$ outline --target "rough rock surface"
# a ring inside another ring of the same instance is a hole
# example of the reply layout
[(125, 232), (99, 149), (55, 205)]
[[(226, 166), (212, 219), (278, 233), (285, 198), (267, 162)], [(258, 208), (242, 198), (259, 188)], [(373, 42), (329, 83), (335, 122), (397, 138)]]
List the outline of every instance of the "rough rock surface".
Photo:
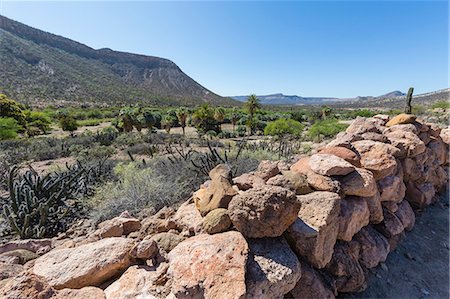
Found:
[(17, 276), (7, 282), (0, 290), (0, 297), (3, 299), (17, 299), (34, 298), (43, 299), (50, 298), (56, 295), (56, 291), (40, 277), (31, 273), (23, 272)]
[(189, 232), (187, 233), (193, 234), (201, 229), (202, 217), (200, 213), (195, 206), (191, 201), (187, 201), (181, 205), (178, 209), (173, 218), (173, 220), (176, 224), (179, 230)]
[(310, 168), (316, 173), (322, 175), (330, 176), (335, 175), (346, 175), (353, 171), (354, 171), (355, 167), (351, 164), (343, 159), (334, 155), (328, 154), (316, 154), (311, 156), (309, 163)]
[(219, 233), (225, 231), (231, 226), (231, 222), (227, 209), (223, 209), (219, 208), (212, 211), (207, 214), (203, 219), (202, 225), (203, 229), (203, 231), (209, 234)]
[(416, 120), (416, 116), (415, 115), (402, 113), (394, 117), (386, 123), (386, 127), (389, 127), (400, 124), (408, 124), (413, 122)]
[(294, 288), (301, 276), (301, 269), (300, 262), (283, 237), (276, 238), (248, 239), (249, 251), (249, 255), (247, 263), (246, 283), (247, 289), (246, 298), (281, 298)]
[(354, 236), (354, 240), (360, 244), (360, 249), (359, 260), (362, 266), (368, 268), (372, 268), (377, 266), (380, 262), (384, 262), (389, 254), (390, 250), (389, 244), (386, 238), (370, 226), (368, 226), (363, 228)]
[(259, 176), (260, 177), (265, 181), (275, 176), (280, 173), (280, 171), (278, 167), (278, 162), (276, 161), (262, 160), (264, 161), (261, 161), (256, 171), (255, 170), (255, 175)]
[(238, 193), (232, 186), (231, 181), (231, 171), (230, 167), (224, 164), (220, 164), (210, 171), (211, 182), (208, 187), (201, 189), (194, 193), (193, 197), (195, 205), (200, 212), (202, 216), (217, 208), (227, 208), (229, 203), (233, 197)]
[(106, 298), (104, 293), (102, 289), (95, 287), (84, 287), (80, 289), (63, 289), (58, 291), (56, 298), (59, 299), (102, 299)]
[(351, 195), (365, 197), (370, 197), (375, 195), (377, 191), (377, 185), (372, 173), (365, 169), (360, 168), (356, 168), (354, 172), (340, 178), (339, 180), (341, 184), (343, 191), (345, 195)]
[(305, 258), (317, 268), (322, 268), (330, 261), (333, 251), (333, 247), (336, 241), (339, 230), (340, 199), (339, 195), (329, 192), (314, 192), (309, 194), (300, 196), (301, 208), (298, 214), (298, 218), (288, 229), (285, 234), (293, 250), (299, 255)]
[(375, 179), (378, 180), (390, 175), (394, 174), (397, 168), (397, 162), (395, 156), (399, 154), (399, 150), (391, 145), (379, 142), (368, 140), (360, 140), (352, 143), (360, 154), (361, 156), (361, 164), (364, 169), (370, 170), (373, 174)]
[(230, 203), (228, 209), (230, 218), (235, 227), (245, 236), (249, 238), (276, 237), (281, 236), (286, 229), (295, 221), (298, 212), (300, 208), (300, 204), (293, 192), (282, 187), (265, 185), (266, 186), (251, 189), (243, 192), (234, 197)]
[(378, 182), (378, 188), (380, 191), (380, 199), (382, 202), (385, 201), (400, 202), (405, 197), (406, 187), (402, 179), (398, 176), (392, 175), (393, 176), (388, 176), (379, 181)]
[(246, 241), (239, 232), (230, 231), (223, 233), (211, 235), (204, 234), (192, 237), (184, 241), (171, 251), (168, 256), (170, 265), (168, 272), (173, 278), (173, 282), (171, 291), (175, 297), (188, 298), (243, 298), (246, 292), (245, 279), (246, 265), (248, 254), (248, 246)]
[(300, 195), (307, 194), (312, 192), (312, 190), (308, 183), (307, 178), (306, 176), (295, 172), (290, 170), (284, 170), (286, 171), (282, 171), (282, 175), (289, 181), (293, 188), (296, 194)]
[(403, 226), (406, 231), (410, 231), (413, 227), (415, 223), (415, 215), (409, 203), (405, 200), (400, 203), (399, 202), (398, 208), (395, 214), (397, 217), (401, 222)]
[(255, 187), (261, 186), (265, 184), (265, 181), (260, 177), (252, 173), (246, 173), (234, 178), (233, 177), (233, 182), (239, 189), (244, 191), (249, 189)]
[(171, 232), (162, 232), (164, 233), (159, 233), (154, 235), (150, 237), (150, 241), (151, 240), (155, 241), (158, 245), (158, 247), (168, 253), (180, 243), (186, 239), (182, 236)]
[(108, 238), (95, 242), (79, 246), (75, 248), (61, 249), (55, 249), (37, 259), (32, 269), (33, 273), (46, 279), (48, 283), (56, 289), (69, 288), (79, 288), (87, 286), (97, 286), (129, 267), (132, 263), (129, 253), (135, 243), (132, 239), (122, 238)]
[(370, 214), (370, 219), (369, 217), (370, 223), (376, 224), (384, 220), (382, 205), (380, 199), (380, 195), (378, 191), (377, 191), (375, 195), (370, 197), (364, 197), (367, 203)]
[(370, 217), (370, 213), (367, 204), (366, 200), (360, 197), (350, 196), (352, 197), (347, 197), (341, 201), (340, 221), (338, 237), (338, 240), (351, 241), (354, 235), (369, 223)]
[(104, 292), (106, 296), (106, 299), (114, 299), (155, 298), (159, 298), (167, 295), (168, 288), (165, 285), (168, 280), (166, 275), (168, 264), (166, 263), (160, 265), (158, 268), (141, 265), (130, 266), (121, 276), (121, 277), (106, 288)]
[(333, 292), (327, 284), (319, 273), (305, 262), (301, 262), (302, 275), (296, 286), (292, 289), (290, 293), (293, 298), (309, 298), (313, 299), (317, 298), (326, 299), (334, 299), (335, 297)]
[(360, 248), (360, 244), (354, 240), (350, 242), (343, 242), (337, 243), (331, 260), (326, 269), (331, 273), (336, 276), (335, 282), (337, 290), (340, 292), (358, 292), (364, 290), (367, 286), (367, 282), (365, 273), (359, 262)]
[(107, 220), (103, 222), (98, 225), (98, 230), (95, 232), (102, 238), (115, 237), (119, 237), (123, 235), (127, 235), (133, 232), (140, 230), (141, 224), (139, 220), (134, 218), (118, 217), (112, 218), (114, 219)]
[(356, 167), (360, 167), (361, 166), (360, 161), (360, 156), (356, 152), (344, 147), (334, 146), (330, 146), (332, 147), (327, 147), (323, 148), (318, 152), (321, 154), (327, 154), (334, 155), (343, 159), (351, 164)]

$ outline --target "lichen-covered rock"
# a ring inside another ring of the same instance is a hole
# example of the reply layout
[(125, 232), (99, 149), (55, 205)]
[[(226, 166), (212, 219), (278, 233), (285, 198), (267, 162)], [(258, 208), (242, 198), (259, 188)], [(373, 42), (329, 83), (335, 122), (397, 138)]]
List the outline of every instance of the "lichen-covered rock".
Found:
[(446, 128), (445, 128), (441, 130), (440, 135), (440, 136), (444, 143), (447, 143), (445, 144), (450, 145), (450, 127)]
[(388, 134), (395, 131), (409, 132), (418, 135), (419, 133), (419, 131), (417, 127), (413, 124), (397, 124), (399, 125), (394, 125), (383, 130), (383, 135)]
[(59, 249), (53, 250), (37, 259), (32, 269), (33, 273), (46, 279), (48, 283), (56, 289), (69, 288), (79, 288), (87, 286), (97, 286), (129, 267), (132, 263), (132, 259), (129, 253), (134, 245), (134, 240), (125, 238), (120, 238), (112, 237), (95, 242), (79, 246), (75, 248)]
[(150, 237), (150, 240), (152, 240), (156, 242), (159, 248), (164, 250), (164, 251), (168, 253), (180, 243), (186, 239), (182, 236), (171, 232), (162, 232), (164, 233), (159, 233), (154, 235)]
[(137, 265), (129, 267), (120, 277), (106, 288), (104, 292), (106, 296), (106, 299), (120, 299), (147, 298), (151, 299), (155, 298), (164, 298), (170, 291), (170, 287), (165, 285), (168, 280), (167, 274), (168, 264), (164, 263), (157, 268), (144, 265)]
[(434, 158), (439, 165), (444, 165), (448, 158), (448, 145), (447, 145), (440, 139), (433, 139), (435, 140), (431, 140), (427, 146), (429, 148), (433, 158)]
[(283, 237), (273, 238), (248, 239), (249, 255), (247, 263), (246, 282), (247, 291), (246, 298), (281, 298), (294, 288), (301, 276), (301, 269), (300, 262)]
[(296, 194), (301, 195), (310, 193), (313, 191), (309, 185), (307, 179), (306, 175), (300, 174), (293, 171), (287, 170), (283, 171), (282, 170), (282, 175), (289, 181), (293, 188)]
[(207, 214), (203, 219), (202, 225), (203, 231), (209, 234), (213, 234), (223, 232), (227, 230), (231, 226), (231, 222), (227, 209), (225, 209), (219, 208), (212, 211)]
[(335, 147), (333, 146), (343, 147), (347, 148), (351, 150), (355, 150), (351, 143), (355, 141), (363, 140), (364, 139), (361, 135), (350, 133), (345, 132), (341, 132), (336, 135), (334, 140), (330, 141), (327, 145), (327, 147)]
[(400, 151), (396, 148), (388, 144), (369, 140), (363, 140), (361, 141), (357, 141), (352, 143), (361, 156), (361, 162), (362, 168), (369, 170), (373, 173), (375, 179), (378, 180), (390, 175), (394, 174), (397, 168), (397, 162), (395, 158), (396, 155), (399, 155)]
[(0, 262), (0, 290), (5, 281), (3, 280), (17, 276), (23, 271), (24, 271), (24, 266), (23, 266), (19, 264), (11, 264), (3, 262)]
[(362, 168), (356, 168), (354, 172), (340, 178), (339, 180), (342, 188), (345, 195), (351, 195), (365, 197), (370, 197), (375, 195), (377, 191), (377, 185), (372, 173), (372, 172)]
[(390, 143), (390, 142), (386, 136), (382, 134), (372, 132), (368, 132), (361, 135), (362, 136), (364, 140), (370, 140), (385, 143)]
[(4, 244), (0, 245), (0, 254), (10, 251), (18, 249), (23, 249), (31, 251), (35, 253), (42, 254), (48, 252), (53, 246), (53, 240), (49, 239), (24, 239), (26, 240), (21, 240), (11, 241)]
[(351, 164), (356, 167), (360, 167), (360, 157), (358, 153), (349, 149), (344, 147), (334, 146), (328, 146), (323, 148), (318, 152), (321, 154), (327, 154), (334, 155), (343, 159)]
[(343, 159), (334, 155), (328, 154), (315, 154), (310, 157), (309, 164), (310, 168), (316, 173), (322, 175), (330, 176), (337, 175), (346, 175), (354, 171), (355, 167), (351, 164)]
[(10, 251), (0, 254), (0, 262), (4, 262), (12, 264), (20, 264), (22, 265), (26, 263), (39, 257), (39, 255), (31, 251), (24, 249), (18, 249)]
[(176, 298), (243, 298), (246, 292), (245, 279), (246, 265), (248, 254), (248, 246), (246, 241), (240, 232), (230, 231), (228, 232), (211, 235), (203, 234), (189, 238), (181, 243), (170, 252), (168, 256), (169, 260), (169, 268), (168, 272), (173, 280), (171, 291)]
[(325, 281), (321, 275), (313, 268), (308, 264), (304, 262), (301, 262), (302, 275), (300, 279), (290, 293), (293, 298), (330, 299), (334, 299), (335, 297), (333, 292), (330, 287)]
[(283, 187), (290, 190), (295, 191), (293, 186), (289, 180), (284, 176), (280, 174), (277, 175), (267, 180), (266, 184), (268, 185), (277, 186)]
[(359, 262), (360, 244), (355, 241), (349, 242), (340, 242), (336, 244), (332, 258), (330, 262), (325, 268), (332, 274), (336, 276), (335, 282), (337, 290), (340, 292), (359, 292), (364, 290), (367, 286), (367, 280), (364, 271)]
[(349, 196), (341, 200), (340, 223), (338, 237), (339, 240), (350, 241), (352, 240), (353, 236), (369, 223), (370, 215), (366, 200), (360, 197)]
[(385, 201), (400, 202), (405, 197), (406, 187), (402, 179), (397, 176), (393, 175), (392, 176), (388, 176), (378, 181), (378, 188), (380, 191), (380, 199), (382, 202)]
[(390, 247), (388, 242), (386, 238), (375, 230), (372, 226), (366, 226), (359, 231), (354, 237), (354, 240), (358, 242), (360, 246), (359, 260), (361, 265), (367, 268), (372, 268), (377, 266), (381, 262), (385, 261), (390, 251)]
[(386, 123), (386, 127), (389, 127), (400, 124), (407, 124), (412, 123), (416, 120), (416, 116), (411, 114), (408, 114), (402, 113), (394, 117)]
[(241, 190), (245, 191), (251, 188), (261, 186), (265, 184), (265, 181), (260, 177), (252, 173), (246, 173), (234, 178), (233, 179), (233, 183)]
[(415, 214), (407, 200), (405, 200), (398, 204), (398, 208), (395, 214), (399, 220), (400, 220), (403, 226), (406, 231), (410, 231), (414, 226), (415, 222)]
[(296, 197), (295, 193), (282, 187), (265, 185), (265, 186), (254, 188), (243, 192), (235, 196), (229, 204), (228, 212), (233, 225), (245, 236), (249, 238), (276, 237), (281, 236), (286, 229), (295, 221), (298, 212), (300, 208), (300, 204)]
[(337, 194), (329, 192), (314, 192), (309, 194), (300, 196), (301, 208), (298, 214), (298, 218), (286, 231), (285, 235), (292, 248), (298, 255), (303, 257), (318, 268), (322, 268), (330, 261), (339, 230), (340, 196)]

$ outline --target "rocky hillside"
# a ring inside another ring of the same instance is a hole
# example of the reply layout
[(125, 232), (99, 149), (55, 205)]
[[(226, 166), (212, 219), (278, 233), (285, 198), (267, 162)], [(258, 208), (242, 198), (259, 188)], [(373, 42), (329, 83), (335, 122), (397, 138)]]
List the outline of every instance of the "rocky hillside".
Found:
[(233, 100), (221, 97), (208, 90), (183, 73), (177, 65), (171, 61), (163, 58), (119, 52), (108, 49), (102, 49), (96, 50), (75, 41), (30, 27), (0, 15), (0, 88), (0, 93), (4, 93), (14, 99), (30, 103), (41, 101), (107, 102), (112, 103), (117, 103), (142, 101), (150, 104), (165, 105), (192, 105), (206, 103), (226, 105), (234, 104)]
[(283, 161), (262, 161), (256, 171), (232, 178), (229, 165), (220, 164), (209, 173), (210, 179), (187, 201), (176, 210), (167, 206), (152, 216), (139, 220), (124, 212), (119, 216), (101, 223), (96, 227), (82, 223), (54, 239), (14, 241), (0, 246), (0, 297), (5, 298), (306, 298), (335, 298), (338, 294), (359, 292), (367, 288), (369, 271), (383, 262), (415, 225), (416, 213), (435, 201), (437, 193), (443, 191), (448, 181), (450, 129), (441, 129), (433, 124), (427, 124), (410, 115), (403, 114), (390, 119), (385, 115), (378, 115), (370, 119), (358, 118), (342, 133), (312, 156), (297, 157), (295, 163)]

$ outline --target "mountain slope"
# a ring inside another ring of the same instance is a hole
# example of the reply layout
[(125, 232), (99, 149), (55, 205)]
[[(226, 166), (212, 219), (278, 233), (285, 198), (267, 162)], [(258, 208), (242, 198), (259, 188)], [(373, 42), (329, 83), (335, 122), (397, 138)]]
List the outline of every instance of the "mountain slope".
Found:
[(60, 100), (82, 102), (104, 102), (117, 103), (142, 101), (150, 104), (163, 105), (193, 105), (205, 103), (228, 105), (233, 105), (235, 101), (217, 95), (203, 87), (181, 71), (179, 67), (171, 61), (163, 58), (119, 52), (108, 49), (96, 50), (77, 42), (30, 27), (0, 15), (0, 93), (4, 93), (15, 99), (31, 103), (39, 101), (56, 101)]

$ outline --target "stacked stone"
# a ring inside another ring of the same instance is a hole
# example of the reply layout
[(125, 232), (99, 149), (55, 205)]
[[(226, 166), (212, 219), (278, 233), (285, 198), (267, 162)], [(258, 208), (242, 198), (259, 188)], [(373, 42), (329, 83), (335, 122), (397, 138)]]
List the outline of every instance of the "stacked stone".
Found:
[[(334, 140), (310, 157), (304, 157), (291, 166), (281, 162), (264, 161), (255, 172), (245, 174), (231, 180), (229, 169), (224, 166), (220, 167), (221, 184), (217, 184), (217, 169), (212, 172), (210, 181), (194, 194), (195, 205), (203, 216), (203, 232), (216, 233), (231, 229), (238, 230), (251, 245), (256, 239), (268, 245), (273, 238), (279, 238), (278, 243), (287, 244), (299, 259), (302, 271), (297, 282), (281, 286), (268, 284), (270, 273), (265, 273), (265, 288), (252, 282), (252, 274), (247, 277), (247, 294), (262, 295), (256, 291), (280, 290), (274, 293), (267, 293), (274, 297), (286, 295), (286, 289), (295, 298), (323, 297), (332, 298), (340, 292), (358, 292), (366, 289), (366, 271), (386, 260), (388, 254), (414, 225), (415, 217), (413, 209), (419, 210), (432, 203), (436, 195), (446, 185), (448, 178), (448, 144), (442, 140), (440, 128), (433, 124), (425, 124), (412, 115), (401, 114), (389, 120), (389, 116), (379, 115), (369, 118), (358, 118)], [(444, 128), (442, 137), (450, 135)], [(286, 272), (298, 271), (296, 266)]]
[[(346, 130), (312, 156), (302, 158), (292, 165), (282, 161), (262, 161), (256, 171), (232, 178), (228, 165), (219, 165), (210, 172), (210, 177), (191, 198), (176, 210), (165, 207), (154, 215), (140, 221), (126, 213), (98, 225), (98, 229), (87, 235), (49, 241), (38, 248), (35, 242), (8, 244), (0, 248), (0, 266), (8, 279), (7, 283), (0, 282), (0, 297), (11, 298), (28, 297), (50, 297), (54, 295), (58, 298), (235, 298), (334, 298), (338, 293), (359, 292), (367, 287), (367, 270), (383, 262), (415, 223), (415, 210), (421, 210), (434, 201), (436, 195), (445, 187), (448, 180), (450, 129), (440, 129), (436, 125), (423, 123), (414, 116), (402, 114), (391, 119), (383, 114), (369, 118), (357, 118)], [(31, 250), (36, 260), (24, 266), (1, 263), (6, 260), (29, 260), (11, 251), (18, 248)]]

